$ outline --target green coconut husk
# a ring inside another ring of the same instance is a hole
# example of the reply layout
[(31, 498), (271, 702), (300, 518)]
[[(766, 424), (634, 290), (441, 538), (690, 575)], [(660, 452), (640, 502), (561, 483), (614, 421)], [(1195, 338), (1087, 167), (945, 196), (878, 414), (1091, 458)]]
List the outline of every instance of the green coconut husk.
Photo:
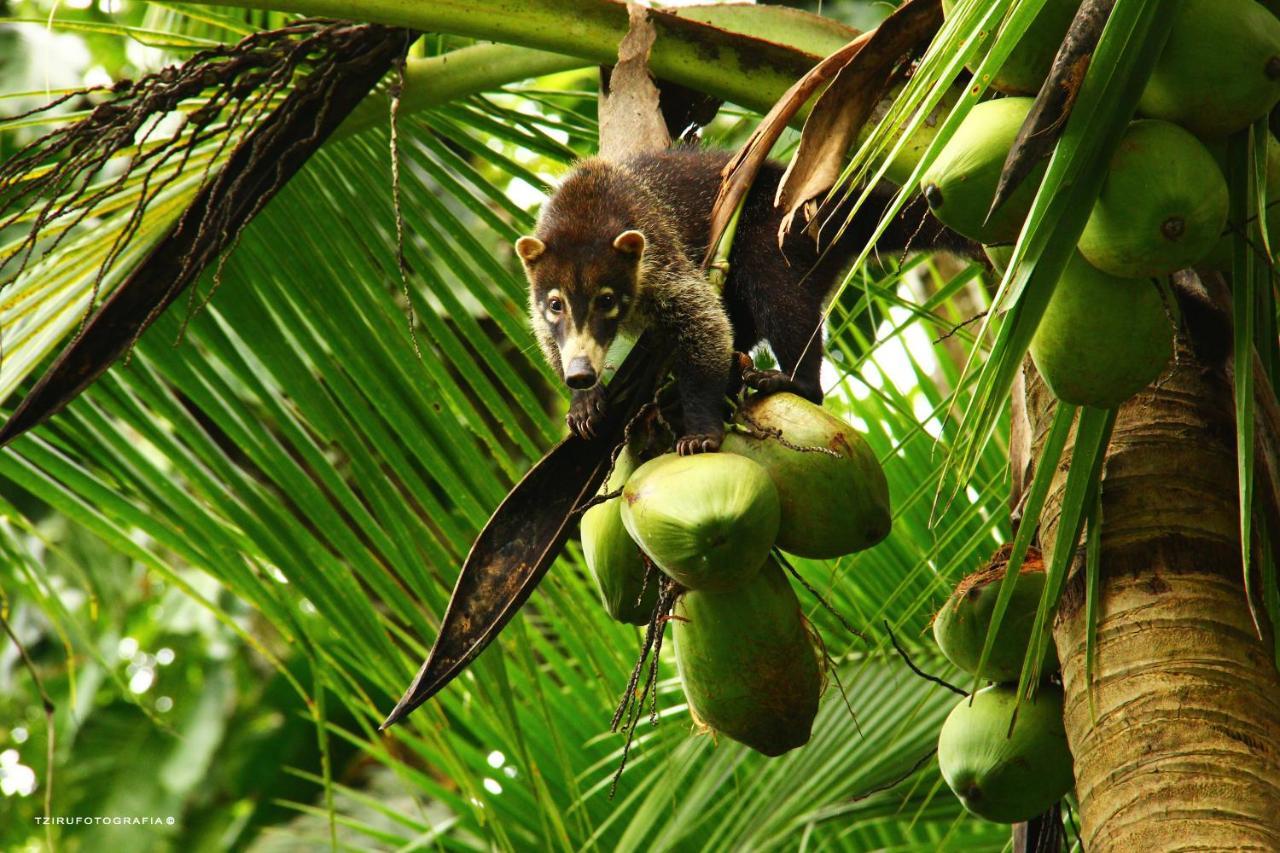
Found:
[(774, 544), (779, 523), (778, 493), (764, 468), (744, 457), (722, 452), (685, 456), (666, 454), (642, 464), (627, 481), (622, 494), (621, 519), (630, 536), (662, 571), (688, 589), (727, 589), (745, 582), (761, 568)]
[(1122, 279), (1095, 269), (1076, 252), (1056, 286), (1029, 349), (1036, 367), (1055, 397), (1067, 403), (1105, 408), (1117, 406), (1157, 379), (1173, 354), (1173, 321), (1160, 290), (1151, 279)]
[[(648, 625), (656, 604), (660, 585), (659, 578), (653, 577), (645, 582), (646, 567), (639, 548), (626, 531), (621, 518), (621, 497), (619, 496), (589, 508), (582, 516), (580, 530), (584, 557), (600, 598), (609, 615), (617, 621), (635, 625)], [(619, 491), (638, 465), (629, 448), (624, 448), (616, 460), (609, 478), (600, 491), (601, 496)]]
[[(947, 659), (966, 672), (975, 676), (1001, 584), (1005, 577), (1010, 548), (1007, 544), (999, 550), (987, 566), (963, 579), (934, 618), (932, 629), (935, 640)], [(1034, 622), (1045, 578), (1043, 562), (1038, 551), (1030, 549), (1026, 556), (982, 674), (988, 681), (1017, 681), (1031, 639)], [(1055, 646), (1049, 642), (1041, 671), (1048, 672), (1058, 669)]]
[(939, 220), (962, 235), (986, 244), (1012, 243), (1016, 239), (1043, 177), (1047, 163), (1039, 164), (984, 226), (1004, 163), (1032, 103), (1033, 98), (1011, 97), (982, 102), (973, 107), (921, 179), (921, 190), (931, 210)]
[(938, 759), (942, 776), (967, 810), (985, 819), (1003, 823), (1017, 823), (1040, 815), (1069, 792), (1073, 785), (1072, 761), (1063, 724), (1063, 692), (1057, 685), (1042, 684), (1034, 700), (1021, 703), (1015, 726), (1009, 731), (1017, 695), (1015, 686), (995, 685), (979, 691), (971, 698), (962, 699), (944, 722), (938, 741)]
[(738, 429), (729, 431), (721, 448), (726, 452), (751, 458), (765, 469), (777, 489), (781, 508), (781, 520), (776, 543), (783, 551), (809, 558), (833, 558), (871, 547), (886, 538), (892, 525), (887, 479), (873, 451), (853, 427), (813, 403), (787, 392), (749, 398), (740, 408), (735, 419)]
[(1092, 266), (1113, 275), (1128, 278), (1160, 276), (1200, 263), (1220, 238), (1228, 215), (1228, 189), (1226, 179), (1210, 151), (1193, 134), (1170, 122), (1142, 119), (1129, 125), (1110, 161), (1105, 181), (1078, 244), (1079, 251)]
[(1167, 43), (1151, 73), (1138, 104), (1140, 114), (1178, 123), (1203, 138), (1224, 137), (1244, 128), (1269, 111), (1280, 99), (1280, 20), (1255, 0), (1182, 0), (1174, 7), (1172, 28)]
[(673, 614), (676, 660), (687, 699), (695, 720), (766, 755), (775, 756), (808, 743), (822, 688), (822, 677), (817, 652), (801, 612), (799, 603), (781, 566), (770, 558), (756, 576), (730, 591), (687, 591), (676, 602)]

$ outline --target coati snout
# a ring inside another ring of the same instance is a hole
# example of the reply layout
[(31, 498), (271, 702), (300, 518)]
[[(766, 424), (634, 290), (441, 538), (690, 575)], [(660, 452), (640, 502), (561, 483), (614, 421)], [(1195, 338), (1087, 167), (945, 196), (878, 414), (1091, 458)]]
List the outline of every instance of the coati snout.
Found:
[(573, 359), (565, 368), (565, 374), (566, 384), (571, 388), (579, 390), (585, 390), (595, 386), (599, 378), (599, 372), (586, 356), (580, 356)]
[(646, 241), (640, 230), (628, 229), (617, 234), (608, 246), (589, 248), (555, 240), (550, 244), (534, 236), (521, 237), (516, 243), (516, 250), (525, 266), (531, 285), (531, 313), (537, 327), (543, 327), (553, 340), (559, 357), (558, 370), (571, 390), (585, 391), (595, 387), (604, 371), (606, 357), (611, 345), (630, 317)]

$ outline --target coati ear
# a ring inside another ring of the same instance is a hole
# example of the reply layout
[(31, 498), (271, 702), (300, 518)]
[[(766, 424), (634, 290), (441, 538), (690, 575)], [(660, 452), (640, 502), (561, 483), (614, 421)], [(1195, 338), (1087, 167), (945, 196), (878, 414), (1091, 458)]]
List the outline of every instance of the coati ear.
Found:
[(546, 248), (545, 244), (537, 238), (532, 236), (522, 236), (516, 241), (515, 246), (516, 252), (525, 264), (532, 264), (543, 254)]
[(627, 230), (618, 235), (613, 242), (614, 249), (626, 254), (631, 255), (638, 259), (642, 254), (646, 246), (645, 236), (637, 230)]

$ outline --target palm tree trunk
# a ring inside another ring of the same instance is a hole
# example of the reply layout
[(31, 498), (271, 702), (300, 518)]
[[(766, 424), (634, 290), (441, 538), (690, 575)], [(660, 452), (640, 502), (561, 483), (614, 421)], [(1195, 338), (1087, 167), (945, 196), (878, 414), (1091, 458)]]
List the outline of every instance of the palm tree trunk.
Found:
[[(1072, 753), (1086, 851), (1280, 850), (1280, 682), (1268, 643), (1260, 639), (1250, 619), (1240, 571), (1232, 393), (1224, 370), (1206, 365), (1180, 340), (1173, 366), (1156, 385), (1121, 407), (1103, 475), (1100, 601), (1093, 678), (1086, 677), (1086, 609), (1082, 561), (1077, 559), (1053, 628), (1067, 697), (1065, 722)], [(1028, 411), (1037, 452), (1050, 422), (1054, 400), (1033, 370), (1028, 370)], [(1065, 458), (1044, 513), (1040, 540), (1053, 542), (1065, 477)]]

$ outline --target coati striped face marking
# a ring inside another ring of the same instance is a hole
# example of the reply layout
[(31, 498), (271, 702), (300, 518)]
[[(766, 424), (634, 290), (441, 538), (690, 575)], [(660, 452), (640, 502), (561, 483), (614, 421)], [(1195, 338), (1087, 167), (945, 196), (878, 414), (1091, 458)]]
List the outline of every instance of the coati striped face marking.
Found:
[(554, 340), (564, 378), (571, 389), (586, 390), (595, 386), (604, 370), (607, 351), (634, 308), (645, 239), (639, 231), (627, 230), (618, 235), (610, 244), (577, 244), (550, 236), (546, 242), (536, 237), (521, 237), (516, 244), (516, 249), (523, 262), (530, 285), (530, 313), (535, 329)]

